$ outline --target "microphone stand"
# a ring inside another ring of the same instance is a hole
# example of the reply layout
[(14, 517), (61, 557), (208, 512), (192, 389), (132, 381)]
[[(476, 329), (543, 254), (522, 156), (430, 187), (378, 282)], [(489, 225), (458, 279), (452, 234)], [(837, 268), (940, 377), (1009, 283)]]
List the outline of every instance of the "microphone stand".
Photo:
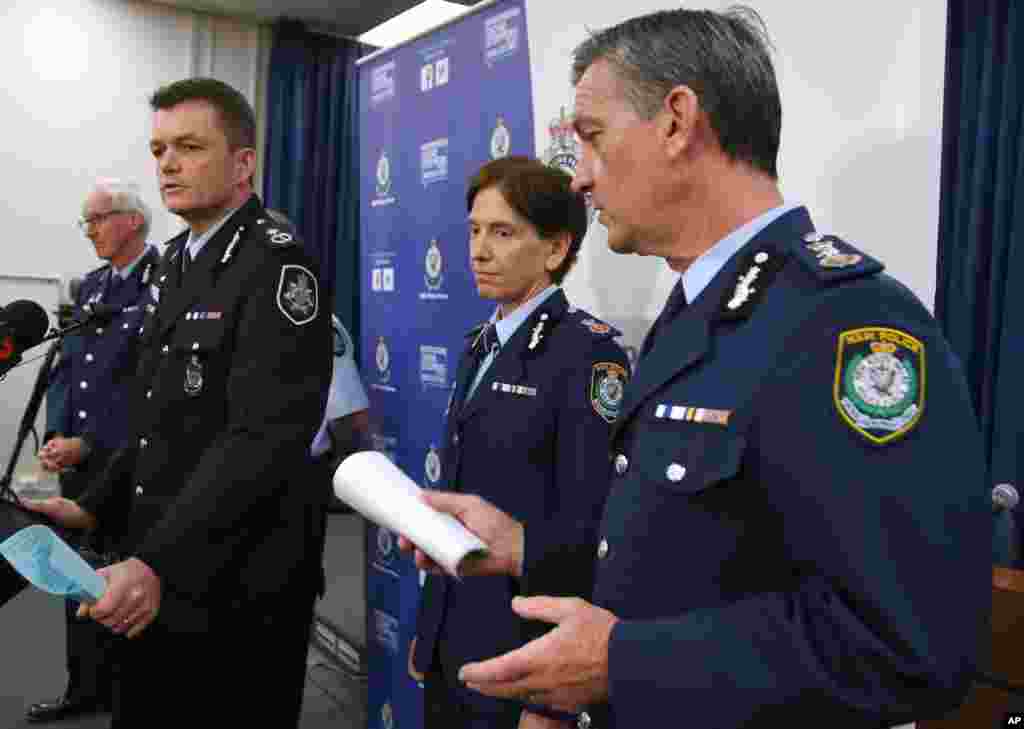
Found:
[(53, 366), (62, 338), (91, 322), (92, 316), (81, 321), (77, 321), (63, 329), (52, 329), (39, 343), (53, 340), (39, 370), (18, 431), (13, 450), (4, 474), (0, 479), (0, 501), (5, 500), (18, 504), (19, 500), (12, 487), (13, 474), (18, 462), (25, 440), (33, 429), (40, 406), (50, 383)]

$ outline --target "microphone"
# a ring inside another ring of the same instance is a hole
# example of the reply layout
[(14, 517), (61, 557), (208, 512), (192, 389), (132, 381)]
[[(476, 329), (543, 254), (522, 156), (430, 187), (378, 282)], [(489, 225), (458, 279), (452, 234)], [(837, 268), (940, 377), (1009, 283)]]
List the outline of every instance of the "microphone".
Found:
[(77, 302), (83, 281), (83, 277), (77, 276), (72, 278), (68, 281), (67, 290), (67, 295), (70, 303), (73, 304)]
[(1020, 500), (1019, 494), (1017, 490), (1012, 484), (1006, 483), (1000, 483), (993, 488), (991, 494), (993, 513), (1005, 510), (1011, 510), (1015, 508)]
[(44, 309), (37, 303), (26, 300), (18, 300), (11, 303), (5, 308), (0, 309), (0, 370), (15, 366), (20, 360), (21, 353), (37, 345), (43, 341), (49, 327), (49, 319)]
[(90, 323), (102, 323), (109, 322), (121, 309), (121, 307), (99, 302), (86, 304), (81, 308), (87, 315), (86, 321)]

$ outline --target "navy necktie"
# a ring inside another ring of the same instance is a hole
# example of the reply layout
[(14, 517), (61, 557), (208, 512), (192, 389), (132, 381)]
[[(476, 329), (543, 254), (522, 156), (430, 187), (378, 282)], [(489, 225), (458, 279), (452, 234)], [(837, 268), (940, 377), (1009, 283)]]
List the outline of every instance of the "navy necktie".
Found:
[(183, 281), (186, 274), (192, 263), (192, 257), (188, 246), (187, 245), (183, 247), (181, 255), (181, 280)]
[(478, 359), (483, 359), (493, 349), (499, 345), (496, 328), (493, 322), (489, 322), (481, 332), (477, 341), (476, 351)]
[(497, 352), (500, 348), (500, 344), (494, 322), (488, 322), (473, 343), (471, 354), (472, 364), (466, 394), (462, 401), (468, 401), (475, 392), (475, 386), (480, 375), (480, 368), (491, 351)]
[(653, 346), (658, 331), (668, 325), (687, 305), (686, 297), (681, 277), (676, 283), (671, 292), (662, 311), (656, 319), (644, 340), (641, 349), (641, 357), (647, 354)]

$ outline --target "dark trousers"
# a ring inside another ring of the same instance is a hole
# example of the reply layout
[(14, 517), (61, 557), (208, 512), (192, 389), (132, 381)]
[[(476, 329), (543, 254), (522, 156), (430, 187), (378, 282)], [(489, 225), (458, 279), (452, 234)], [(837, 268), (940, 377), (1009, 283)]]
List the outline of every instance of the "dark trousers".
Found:
[[(90, 619), (81, 619), (76, 617), (78, 602), (67, 600), (65, 605), (66, 660), (68, 679), (65, 695), (69, 698), (93, 701), (109, 705), (112, 697), (112, 661), (111, 652), (116, 636), (104, 626)], [(89, 472), (68, 471), (60, 475), (61, 492), (65, 497), (73, 499), (79, 496), (87, 484)], [(88, 545), (80, 543), (72, 546), (87, 546), (98, 551), (101, 545), (91, 540)]]
[(313, 615), (314, 595), (312, 590), (301, 594), (284, 594), (279, 600), (249, 605), (213, 619), (207, 632), (178, 632), (158, 619), (135, 639), (119, 641), (112, 729), (136, 729), (147, 726), (272, 727), (282, 729), (299, 726), (305, 679), (308, 647)]
[(66, 650), (68, 681), (65, 695), (69, 698), (97, 702), (109, 706), (112, 699), (112, 644), (118, 637), (104, 626), (90, 619), (77, 618), (76, 614), (79, 604), (68, 599), (65, 603), (66, 633)]

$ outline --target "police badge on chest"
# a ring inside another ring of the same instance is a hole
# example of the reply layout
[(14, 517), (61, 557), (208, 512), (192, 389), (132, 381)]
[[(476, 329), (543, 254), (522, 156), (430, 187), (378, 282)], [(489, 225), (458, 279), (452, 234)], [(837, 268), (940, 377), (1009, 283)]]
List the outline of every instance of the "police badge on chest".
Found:
[(184, 381), (184, 392), (188, 395), (194, 397), (199, 395), (202, 391), (204, 382), (203, 367), (203, 363), (197, 355), (191, 355), (186, 363)]

